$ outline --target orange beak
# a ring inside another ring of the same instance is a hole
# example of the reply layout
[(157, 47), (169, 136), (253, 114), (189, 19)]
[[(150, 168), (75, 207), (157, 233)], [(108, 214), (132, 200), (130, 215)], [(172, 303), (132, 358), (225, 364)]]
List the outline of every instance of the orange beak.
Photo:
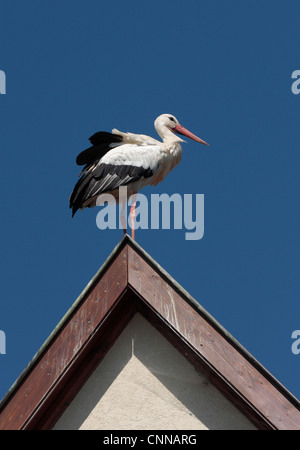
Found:
[(193, 140), (201, 143), (205, 145), (210, 145), (186, 129), (182, 126), (178, 124), (171, 130), (177, 133), (185, 136)]

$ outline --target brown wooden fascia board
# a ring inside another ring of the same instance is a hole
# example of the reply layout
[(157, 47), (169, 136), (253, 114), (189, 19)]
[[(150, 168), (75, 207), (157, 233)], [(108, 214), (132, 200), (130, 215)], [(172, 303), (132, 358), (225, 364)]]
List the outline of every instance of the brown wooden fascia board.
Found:
[(296, 400), (247, 352), (183, 289), (133, 240), (125, 236), (77, 300), (47, 341), (0, 408), (0, 429), (50, 429), (120, 334), (137, 309), (182, 352), (199, 370), (203, 370), (215, 385), (260, 429), (300, 429), (300, 415)]
[(83, 351), (79, 354), (77, 359), (65, 374), (64, 379), (60, 380), (55, 390), (49, 394), (45, 401), (25, 425), (23, 428), (29, 430), (47, 430), (52, 428), (58, 420), (96, 368), (103, 359), (134, 315), (136, 311), (136, 305), (128, 290), (126, 289), (113, 307), (103, 323), (99, 325)]
[[(300, 411), (300, 401), (290, 392), (255, 358), (219, 323), (210, 315), (208, 311), (203, 308), (200, 303), (196, 300), (154, 260), (139, 245), (128, 236), (128, 242), (134, 250), (136, 254), (146, 261), (149, 266), (154, 270), (159, 277), (172, 287), (177, 294), (184, 299), (184, 301), (202, 317), (234, 348), (254, 367), (268, 380), (275, 386), (277, 390), (283, 394), (288, 400), (292, 404)], [(135, 290), (134, 286), (131, 287)]]
[(51, 338), (35, 358), (1, 405), (0, 416), (0, 429), (17, 429), (32, 428), (41, 409), (45, 409), (51, 399), (64, 383), (80, 358), (84, 357), (85, 352), (94, 334), (108, 321), (111, 314), (127, 291), (127, 249), (122, 246), (102, 272), (101, 278), (96, 278), (95, 282), (89, 284), (84, 295), (60, 325), (56, 329)]
[(210, 382), (260, 430), (274, 430), (274, 426), (251, 405), (247, 399), (242, 396), (240, 392), (236, 391), (234, 385), (231, 385), (225, 377), (215, 369), (213, 365), (200, 354), (196, 352), (194, 347), (174, 330), (171, 331), (169, 326), (162, 323), (162, 320), (157, 320), (150, 308), (143, 309), (139, 303), (139, 312), (173, 345), (174, 345), (197, 370), (205, 375)]
[(275, 380), (270, 381), (259, 369), (253, 365), (242, 351), (230, 342), (228, 334), (224, 335), (217, 326), (189, 304), (181, 293), (159, 275), (155, 269), (131, 247), (128, 250), (128, 284), (139, 296), (141, 300), (162, 322), (167, 327), (172, 330), (171, 335), (177, 336), (177, 347), (180, 340), (185, 343), (185, 347), (192, 349), (188, 354), (193, 360), (212, 375), (214, 384), (218, 385), (226, 394), (230, 393), (231, 401), (235, 398), (237, 404), (243, 412), (247, 414), (251, 411), (251, 420), (264, 429), (300, 429), (300, 411), (289, 399), (278, 390)]

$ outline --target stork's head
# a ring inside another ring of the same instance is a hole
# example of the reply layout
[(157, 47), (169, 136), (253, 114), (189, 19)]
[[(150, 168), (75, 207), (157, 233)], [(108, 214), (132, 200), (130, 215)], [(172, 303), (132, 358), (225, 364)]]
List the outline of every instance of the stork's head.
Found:
[(182, 126), (176, 118), (176, 117), (170, 114), (162, 114), (156, 119), (154, 124), (157, 131), (159, 135), (163, 138), (164, 138), (165, 132), (166, 130), (170, 130), (174, 133), (183, 135), (203, 144), (208, 145), (207, 143), (186, 129)]

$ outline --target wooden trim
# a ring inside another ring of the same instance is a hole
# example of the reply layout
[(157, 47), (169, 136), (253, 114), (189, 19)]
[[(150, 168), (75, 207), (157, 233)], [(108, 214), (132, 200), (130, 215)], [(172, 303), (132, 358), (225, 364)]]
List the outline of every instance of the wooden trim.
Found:
[(249, 354), (182, 289), (135, 243), (125, 236), (104, 267), (92, 281), (59, 326), (6, 399), (0, 407), (0, 429), (51, 429), (118, 337), (133, 316), (138, 311), (170, 341), (199, 370), (204, 372), (214, 385), (256, 425), (258, 429), (300, 429), (300, 419), (299, 402)]
[(65, 374), (63, 380), (59, 381), (57, 388), (52, 391), (47, 399), (32, 419), (25, 424), (24, 429), (33, 430), (45, 430), (52, 429), (57, 421), (99, 364), (132, 318), (136, 311), (136, 305), (134, 299), (126, 289), (123, 294), (103, 323), (98, 326), (88, 344), (74, 363)]
[(194, 348), (170, 327), (165, 325), (155, 311), (147, 306), (141, 301), (138, 305), (138, 312), (153, 325), (174, 347), (178, 349), (195, 368), (206, 376), (211, 383), (233, 404), (260, 430), (274, 430), (275, 428), (257, 411), (234, 389), (234, 386), (230, 385), (227, 380), (223, 378), (222, 374), (216, 372), (213, 366), (200, 355), (196, 352)]
[(181, 343), (186, 356), (199, 368), (207, 372), (212, 382), (252, 420), (257, 427), (264, 429), (300, 429), (300, 411), (261, 373), (204, 317), (197, 311), (168, 283), (142, 258), (137, 254), (133, 248), (128, 248), (128, 282), (130, 286), (139, 296), (144, 305), (142, 311), (154, 325), (172, 341), (177, 348)]
[(53, 340), (40, 356), (31, 369), (22, 380), (9, 399), (2, 407), (0, 414), (0, 430), (30, 429), (35, 426), (40, 409), (45, 410), (56, 392), (64, 385), (64, 381), (69, 377), (77, 360), (84, 357), (84, 351), (96, 330), (103, 325), (126, 289), (127, 285), (127, 249), (123, 248), (98, 282), (93, 286)]

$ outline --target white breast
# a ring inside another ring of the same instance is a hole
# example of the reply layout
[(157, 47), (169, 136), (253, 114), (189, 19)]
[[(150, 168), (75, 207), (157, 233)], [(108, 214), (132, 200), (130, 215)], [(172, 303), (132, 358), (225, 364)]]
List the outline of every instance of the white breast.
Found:
[(163, 181), (167, 174), (171, 172), (175, 166), (179, 164), (182, 154), (182, 148), (179, 142), (171, 146), (165, 146), (159, 169), (155, 175), (149, 180), (149, 184), (155, 186), (159, 183)]

